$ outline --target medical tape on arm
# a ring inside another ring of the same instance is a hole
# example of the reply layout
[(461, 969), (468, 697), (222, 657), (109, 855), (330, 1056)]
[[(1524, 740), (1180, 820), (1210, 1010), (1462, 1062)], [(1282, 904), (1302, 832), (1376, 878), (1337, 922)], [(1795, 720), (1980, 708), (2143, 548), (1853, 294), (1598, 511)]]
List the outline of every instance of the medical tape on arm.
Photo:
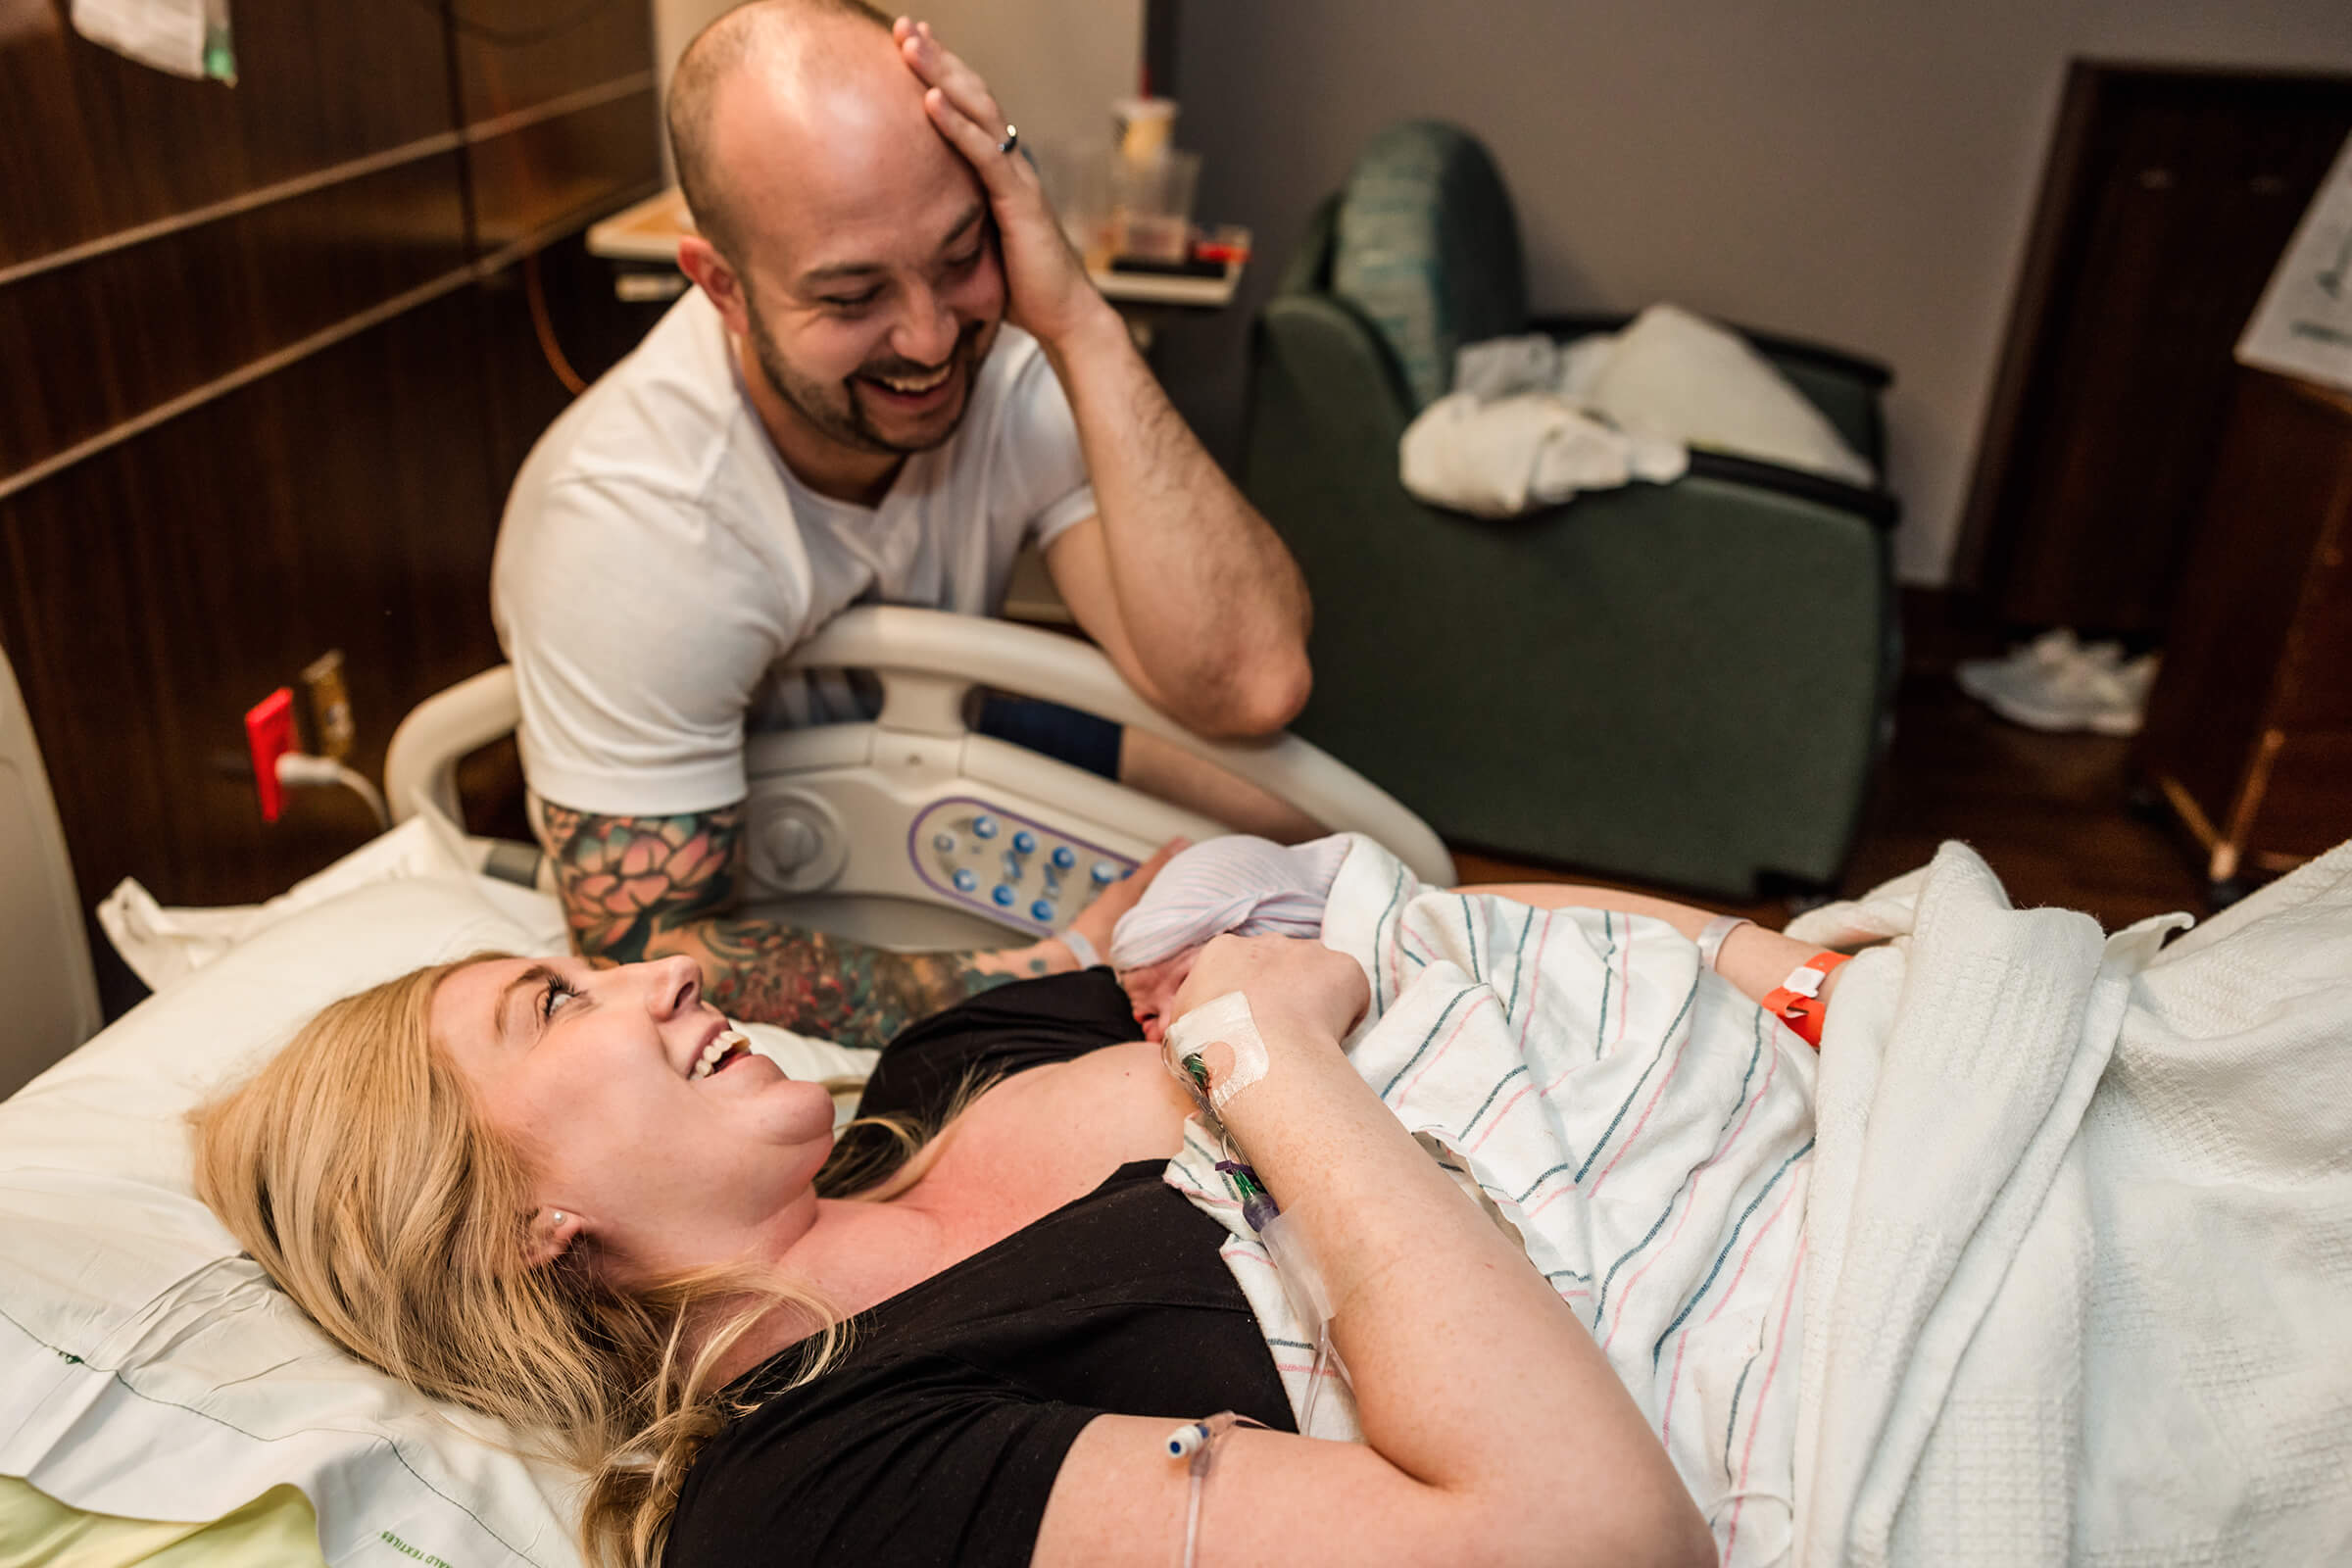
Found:
[[(1215, 1162), (1242, 1200), (1244, 1218), (1266, 1251), (1301, 1328), (1317, 1348), (1299, 1427), (1305, 1430), (1326, 1374), (1348, 1381), (1331, 1335), (1333, 1304), (1329, 1287), (1298, 1225), (1283, 1214), (1222, 1123), (1221, 1110), (1236, 1095), (1265, 1076), (1269, 1057), (1244, 993), (1233, 991), (1190, 1010), (1169, 1027), (1162, 1044), (1165, 1064), (1205, 1106), (1207, 1120), (1227, 1156)], [(1205, 1052), (1221, 1041), (1232, 1054), (1232, 1068), (1221, 1082), (1209, 1084)], [(1189, 1528), (1185, 1562), (1190, 1563), (1196, 1534)], [(1194, 1518), (1198, 1518), (1199, 1476), (1196, 1472)]]
[(1262, 1037), (1256, 1030), (1246, 994), (1238, 991), (1224, 994), (1188, 1011), (1166, 1030), (1162, 1056), (1172, 1072), (1188, 1083), (1200, 1082), (1187, 1065), (1188, 1059), (1199, 1056), (1205, 1065), (1207, 1047), (1222, 1041), (1232, 1055), (1232, 1066), (1223, 1078), (1208, 1085), (1209, 1108), (1220, 1113), (1234, 1096), (1263, 1078), (1269, 1059)]

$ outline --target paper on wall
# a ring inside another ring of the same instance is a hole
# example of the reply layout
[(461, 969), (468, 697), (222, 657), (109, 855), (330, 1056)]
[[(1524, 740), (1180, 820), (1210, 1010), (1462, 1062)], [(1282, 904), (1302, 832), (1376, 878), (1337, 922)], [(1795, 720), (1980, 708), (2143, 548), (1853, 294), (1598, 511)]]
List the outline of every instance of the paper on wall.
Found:
[(173, 74), (200, 80), (210, 77), (233, 86), (235, 72), (226, 0), (72, 0), (71, 15), (74, 27), (85, 37), (139, 62)]
[(2352, 391), (2352, 136), (2348, 138), (2298, 226), (2234, 351), (2238, 363)]

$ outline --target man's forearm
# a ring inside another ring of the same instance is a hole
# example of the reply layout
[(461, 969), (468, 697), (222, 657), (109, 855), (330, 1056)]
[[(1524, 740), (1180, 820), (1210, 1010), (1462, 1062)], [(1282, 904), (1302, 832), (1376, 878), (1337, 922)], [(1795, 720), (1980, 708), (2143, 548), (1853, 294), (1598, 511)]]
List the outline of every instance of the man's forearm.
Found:
[(1114, 312), (1104, 305), (1046, 348), (1072, 405), (1102, 526), (1111, 585), (1137, 659), (1174, 714), (1200, 730), (1229, 734), (1265, 733), (1286, 723), (1304, 700), (1308, 679), (1305, 649), (1310, 608), (1302, 576), (1276, 533), (1230, 482), (1173, 408)]
[(652, 933), (642, 949), (644, 957), (687, 956), (701, 966), (709, 999), (732, 1017), (774, 1024), (844, 1045), (879, 1048), (908, 1024), (995, 985), (1073, 966), (1065, 955), (1056, 959), (1048, 943), (1007, 951), (901, 954), (823, 933), (748, 916), (697, 920)]
[(907, 1023), (1005, 980), (1073, 967), (1067, 946), (1054, 939), (1000, 951), (905, 955), (737, 912), (742, 814), (740, 806), (663, 816), (597, 815), (542, 802), (539, 810), (574, 944), (584, 956), (621, 963), (684, 954), (700, 964), (710, 1000), (732, 1015), (856, 1046), (881, 1046)]

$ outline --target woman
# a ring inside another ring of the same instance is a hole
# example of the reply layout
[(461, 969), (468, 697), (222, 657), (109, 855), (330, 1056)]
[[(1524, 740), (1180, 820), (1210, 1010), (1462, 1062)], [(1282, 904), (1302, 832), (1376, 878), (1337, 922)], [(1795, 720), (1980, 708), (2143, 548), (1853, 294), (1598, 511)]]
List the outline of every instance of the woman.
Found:
[(200, 1190), (257, 1258), (339, 1342), (386, 1370), (553, 1439), (592, 1474), (584, 1533), (592, 1556), (636, 1562), (907, 1561), (1165, 1564), (1185, 1540), (1188, 1470), (1166, 1456), (1170, 1424), (1228, 1407), (1266, 1425), (1223, 1438), (1200, 1529), (1202, 1562), (1712, 1561), (1709, 1532), (1637, 1407), (1576, 1317), (1402, 1130), (1338, 1050), (1368, 999), (1358, 965), (1308, 941), (1225, 937), (1196, 955), (1171, 1011), (1240, 992), (1263, 1046), (1264, 1071), (1224, 1100), (1223, 1118), (1319, 1261), (1366, 1440), (1362, 1446), (1298, 1438), (1263, 1340), (1215, 1250), (1223, 1231), (1158, 1179), (1193, 1102), (1127, 1022), (1128, 1002), (1103, 969), (1001, 987), (906, 1032), (885, 1054), (865, 1096), (869, 1113), (945, 1127), (888, 1178), (844, 1200), (833, 1186), (831, 1097), (735, 1047), (684, 959), (599, 970), (580, 960), (482, 959), (421, 971), (331, 1007), (252, 1083), (201, 1114)]

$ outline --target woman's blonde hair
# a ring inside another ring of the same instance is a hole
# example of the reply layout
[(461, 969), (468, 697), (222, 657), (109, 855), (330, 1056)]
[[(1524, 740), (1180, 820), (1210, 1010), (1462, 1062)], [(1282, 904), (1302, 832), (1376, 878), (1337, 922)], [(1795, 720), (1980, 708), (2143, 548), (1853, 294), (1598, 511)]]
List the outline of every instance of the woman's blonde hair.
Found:
[[(738, 1265), (710, 1267), (623, 1293), (601, 1280), (576, 1250), (549, 1265), (531, 1266), (528, 1222), (536, 1203), (522, 1159), (481, 1117), (459, 1070), (429, 1030), (431, 1001), (442, 979), (479, 957), (420, 969), (326, 1006), (256, 1077), (195, 1112), (197, 1192), (261, 1266), (328, 1334), (353, 1353), (421, 1391), (488, 1414), (588, 1478), (580, 1539), (590, 1562), (655, 1563), (693, 1455), (733, 1411), (715, 1377), (727, 1349), (777, 1309), (798, 1313), (809, 1330), (795, 1384), (824, 1371), (848, 1345), (840, 1315), (809, 1290)], [(866, 1196), (888, 1196), (913, 1183), (930, 1161), (917, 1155)], [(885, 1124), (910, 1152), (921, 1142), (906, 1126)]]

